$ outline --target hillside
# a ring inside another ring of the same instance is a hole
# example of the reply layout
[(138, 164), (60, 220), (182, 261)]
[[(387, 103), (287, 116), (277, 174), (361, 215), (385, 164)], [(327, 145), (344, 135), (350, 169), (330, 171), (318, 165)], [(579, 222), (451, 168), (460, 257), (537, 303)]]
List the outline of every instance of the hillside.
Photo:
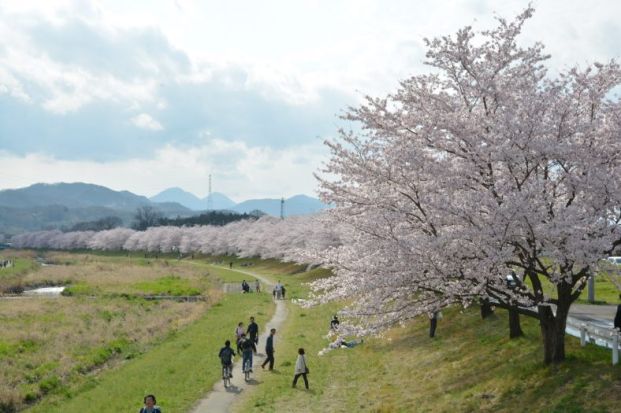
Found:
[[(165, 190), (150, 198), (149, 199), (154, 202), (175, 202), (195, 211), (202, 211), (207, 210), (209, 203), (209, 196), (201, 199), (193, 194), (178, 187), (173, 187)], [(229, 209), (235, 205), (235, 202), (233, 201), (225, 195), (217, 192), (211, 193), (211, 209), (216, 210)]]
[[(286, 216), (311, 214), (319, 212), (328, 207), (319, 200), (305, 195), (297, 195), (285, 200), (284, 209), (284, 215)], [(281, 207), (281, 199), (255, 199), (242, 202), (231, 208), (234, 212), (244, 213), (248, 213), (255, 210), (259, 210), (273, 216), (279, 216)]]
[(27, 231), (65, 227), (69, 227), (79, 222), (96, 220), (104, 217), (113, 216), (120, 217), (125, 225), (130, 225), (136, 209), (141, 206), (150, 205), (159, 210), (163, 215), (168, 217), (187, 216), (192, 215), (191, 211), (179, 204), (170, 202), (154, 203), (145, 197), (134, 194), (128, 191), (115, 191), (102, 186), (82, 183), (59, 183), (57, 184), (35, 184), (25, 188), (16, 189), (0, 190), (0, 233), (11, 234)]

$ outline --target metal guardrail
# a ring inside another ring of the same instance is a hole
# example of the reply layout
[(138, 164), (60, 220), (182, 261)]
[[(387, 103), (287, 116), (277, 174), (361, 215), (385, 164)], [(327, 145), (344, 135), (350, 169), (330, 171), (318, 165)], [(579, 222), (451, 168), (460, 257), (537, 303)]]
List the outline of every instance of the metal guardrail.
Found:
[(580, 332), (580, 340), (581, 346), (585, 346), (589, 342), (612, 349), (612, 364), (615, 365), (619, 363), (619, 344), (621, 340), (621, 334), (618, 329), (592, 326), (584, 322), (569, 317), (567, 320), (567, 327), (570, 327)]

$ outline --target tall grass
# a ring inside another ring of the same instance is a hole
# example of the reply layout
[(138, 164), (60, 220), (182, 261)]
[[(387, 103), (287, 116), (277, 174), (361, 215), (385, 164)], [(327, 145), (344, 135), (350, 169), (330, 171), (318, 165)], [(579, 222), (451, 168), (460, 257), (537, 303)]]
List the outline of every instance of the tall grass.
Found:
[(89, 411), (100, 408), (113, 412), (126, 412), (137, 411), (145, 394), (152, 393), (157, 396), (158, 402), (168, 412), (185, 412), (210, 389), (216, 381), (220, 380), (221, 368), (217, 354), (225, 339), (231, 339), (237, 323), (253, 314), (261, 325), (271, 318), (274, 308), (272, 301), (267, 294), (236, 294), (226, 296), (209, 310), (200, 320), (170, 336), (160, 345), (113, 370), (100, 373), (95, 380), (84, 383), (82, 387), (65, 392), (62, 397), (47, 399), (27, 411), (33, 413), (44, 412), (73, 413)]

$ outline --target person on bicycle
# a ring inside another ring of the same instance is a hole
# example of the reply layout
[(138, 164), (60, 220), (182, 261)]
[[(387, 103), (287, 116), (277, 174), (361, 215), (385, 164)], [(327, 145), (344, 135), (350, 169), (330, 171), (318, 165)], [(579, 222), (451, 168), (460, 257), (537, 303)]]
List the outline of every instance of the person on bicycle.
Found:
[(233, 359), (235, 355), (235, 351), (231, 348), (230, 344), (230, 340), (225, 340), (225, 347), (221, 348), (219, 353), (219, 357), (221, 361), (223, 369), (228, 368), (229, 373), (229, 377), (232, 378), (232, 367)]
[(246, 365), (247, 365), (250, 372), (252, 372), (253, 358), (253, 347), (254, 343), (248, 338), (247, 338), (245, 334), (242, 334), (242, 338), (240, 344), (242, 351), (242, 355), (243, 359), (242, 364), (242, 370), (244, 373)]

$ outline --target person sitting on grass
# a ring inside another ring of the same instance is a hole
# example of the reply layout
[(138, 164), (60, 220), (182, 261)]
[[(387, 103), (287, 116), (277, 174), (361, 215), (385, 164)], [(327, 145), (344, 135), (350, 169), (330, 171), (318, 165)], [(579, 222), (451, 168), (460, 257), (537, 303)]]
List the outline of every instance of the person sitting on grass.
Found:
[(330, 329), (333, 330), (337, 330), (339, 326), (340, 322), (337, 315), (335, 314), (332, 319), (330, 323)]
[(145, 406), (140, 409), (140, 413), (161, 413), (161, 411), (160, 407), (156, 406), (156, 400), (155, 396), (151, 394), (144, 397), (144, 405)]

